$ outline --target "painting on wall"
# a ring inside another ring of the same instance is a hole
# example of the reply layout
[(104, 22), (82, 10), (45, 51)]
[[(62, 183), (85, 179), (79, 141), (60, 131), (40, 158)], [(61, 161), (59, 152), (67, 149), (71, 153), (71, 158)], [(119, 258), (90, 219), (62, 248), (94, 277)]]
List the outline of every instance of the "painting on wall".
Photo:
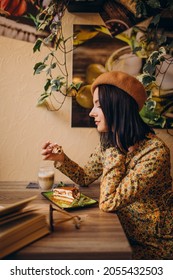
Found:
[[(95, 125), (93, 119), (88, 116), (92, 106), (91, 97), (89, 99), (90, 91), (90, 85), (97, 76), (103, 72), (115, 69), (126, 68), (127, 64), (130, 63), (128, 67), (130, 73), (136, 74), (131, 68), (130, 70), (131, 61), (135, 61), (134, 63), (139, 63), (138, 69), (141, 65), (141, 59), (135, 58), (126, 42), (115, 36), (129, 30), (133, 26), (143, 21), (143, 18), (137, 18), (135, 15), (135, 6), (130, 4), (126, 0), (125, 3), (119, 3), (123, 1), (117, 1), (107, 0), (109, 1), (104, 1), (103, 8), (99, 13), (105, 25), (74, 25), (73, 28), (74, 45), (73, 58), (73, 83), (83, 82), (83, 86), (77, 97), (72, 99), (72, 108), (71, 127), (94, 127)], [(125, 67), (122, 66), (126, 59)], [(122, 56), (122, 61), (118, 58)]]
[[(95, 78), (106, 71), (119, 70), (137, 76), (141, 75), (143, 66), (145, 64), (147, 57), (140, 52), (134, 53), (132, 49), (132, 45), (140, 46), (140, 41), (145, 31), (151, 23), (153, 17), (150, 17), (129, 28), (130, 23), (127, 27), (127, 21), (123, 27), (119, 19), (115, 26), (115, 22), (110, 25), (110, 21), (104, 25), (74, 25), (74, 31), (73, 72), (73, 82), (77, 83), (81, 81), (82, 85), (78, 93), (77, 98), (73, 98), (72, 103), (72, 110), (71, 127), (95, 127), (93, 119), (89, 117), (89, 113), (92, 107), (91, 100), (92, 97), (88, 98), (91, 85)], [(153, 127), (166, 128), (173, 128), (173, 59), (171, 55), (168, 55), (163, 63), (156, 68), (157, 73), (156, 86), (152, 88), (152, 95), (150, 95), (146, 104), (140, 113), (144, 121)], [(168, 41), (166, 42), (170, 43), (172, 37), (171, 28), (173, 28), (173, 18), (166, 15), (162, 15), (159, 28), (166, 33)], [(151, 41), (152, 45), (156, 42)]]
[[(82, 86), (77, 97), (72, 99), (72, 127), (95, 127), (93, 120), (89, 117), (89, 113), (91, 109), (92, 105), (89, 99), (85, 97), (90, 94), (90, 86), (96, 77), (102, 73), (107, 71), (118, 70), (124, 71), (132, 75), (138, 75), (142, 66), (143, 61), (141, 57), (139, 57), (132, 53), (131, 48), (124, 40), (125, 37), (129, 36), (130, 39), (131, 29), (126, 30), (125, 33), (118, 36), (112, 37), (109, 31), (105, 26), (95, 25), (74, 25), (74, 38), (73, 65), (73, 83), (82, 82)], [(143, 23), (144, 24), (148, 24), (148, 21)]]
[[(94, 127), (93, 119), (89, 117), (89, 113), (91, 109), (92, 104), (88, 98), (84, 98), (88, 95), (90, 95), (90, 86), (96, 77), (100, 74), (106, 71), (116, 70), (117, 69), (122, 70), (126, 69), (130, 73), (135, 75), (140, 70), (142, 62), (140, 58), (134, 56), (131, 52), (130, 47), (126, 43), (119, 39), (110, 35), (109, 30), (105, 26), (95, 25), (74, 25), (74, 40), (73, 63), (73, 83), (82, 82), (83, 86), (79, 92), (78, 96), (72, 100), (72, 127)], [(136, 67), (132, 67), (131, 63), (136, 64)]]
[(35, 43), (35, 41), (39, 38), (44, 38), (49, 34), (46, 32), (36, 30), (36, 27), (33, 19), (37, 15), (40, 8), (40, 7), (45, 5), (47, 1), (23, 0), (1, 0), (0, 3), (0, 36), (4, 36), (13, 39), (26, 41), (31, 43)]

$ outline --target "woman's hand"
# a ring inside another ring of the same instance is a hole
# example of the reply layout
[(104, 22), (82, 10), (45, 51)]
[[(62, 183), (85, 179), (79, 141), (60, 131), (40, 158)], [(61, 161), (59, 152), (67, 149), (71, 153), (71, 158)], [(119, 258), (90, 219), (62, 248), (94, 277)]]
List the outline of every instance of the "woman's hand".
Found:
[(64, 160), (64, 153), (61, 146), (60, 146), (56, 143), (52, 143), (49, 141), (47, 142), (43, 145), (41, 154), (43, 155), (43, 160), (47, 160), (58, 161), (63, 162)]

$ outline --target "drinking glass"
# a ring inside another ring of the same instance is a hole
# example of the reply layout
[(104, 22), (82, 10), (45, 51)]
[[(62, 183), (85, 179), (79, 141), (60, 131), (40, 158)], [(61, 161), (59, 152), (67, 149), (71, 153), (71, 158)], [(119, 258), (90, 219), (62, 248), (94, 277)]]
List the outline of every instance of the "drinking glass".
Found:
[(38, 182), (41, 189), (46, 190), (50, 190), (52, 187), (54, 183), (54, 168), (50, 166), (43, 166), (39, 168), (38, 175)]

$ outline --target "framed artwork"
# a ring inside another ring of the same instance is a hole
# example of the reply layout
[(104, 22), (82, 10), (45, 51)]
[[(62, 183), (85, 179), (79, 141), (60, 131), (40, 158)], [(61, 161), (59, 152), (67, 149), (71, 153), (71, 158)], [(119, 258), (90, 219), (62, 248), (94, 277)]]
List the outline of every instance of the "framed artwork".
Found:
[[(115, 1), (108, 0), (103, 6), (104, 10), (99, 13), (105, 24), (103, 25), (74, 25), (73, 28), (74, 41), (73, 62), (73, 82), (82, 82), (84, 86), (90, 85), (98, 75), (106, 71), (119, 70), (135, 76), (142, 74), (142, 69), (147, 59), (141, 55), (138, 55), (132, 52), (132, 45), (136, 43), (136, 41), (140, 42), (140, 35), (142, 38), (143, 34), (142, 30), (146, 30), (146, 31), (152, 20), (152, 16), (144, 20), (136, 18), (133, 12), (126, 7), (129, 1), (125, 1), (124, 5), (115, 3)], [(173, 128), (173, 57), (169, 54), (164, 63), (161, 63), (156, 69), (157, 75), (156, 82), (157, 86), (152, 90), (152, 95), (140, 113), (144, 121), (153, 127), (164, 128)], [(82, 108), (74, 97), (72, 103), (72, 110), (71, 127), (94, 127), (95, 125), (89, 115), (91, 109), (85, 108), (86, 103)], [(161, 31), (166, 37), (167, 43), (170, 44), (172, 39), (173, 19), (173, 15), (168, 11), (162, 14), (160, 18), (158, 36)], [(156, 43), (151, 41), (151, 45)], [(156, 14), (156, 17), (161, 15)]]
[[(37, 4), (38, 4), (42, 3), (39, 1), (31, 0), (25, 1), (27, 0), (19, 0), (21, 1), (16, 0), (10, 1), (12, 0), (2, 0), (0, 4), (0, 36), (3, 36), (14, 39), (28, 42), (33, 43), (39, 38), (44, 38), (49, 34), (46, 32), (36, 30), (36, 27), (34, 21), (31, 17), (35, 17), (38, 13), (39, 8)], [(42, 1), (43, 5), (46, 1)]]
[[(74, 38), (77, 33), (77, 42), (73, 43), (78, 45), (75, 49), (74, 45), (73, 58), (73, 82), (82, 82), (86, 85), (91, 84), (97, 74), (105, 71), (112, 68), (110, 59), (111, 55), (117, 51), (117, 50), (126, 46), (127, 45), (118, 39), (112, 37), (104, 26), (92, 25), (74, 25)], [(72, 127), (94, 127), (94, 122), (89, 116), (90, 109), (81, 106), (77, 103), (76, 98), (72, 98)], [(84, 42), (79, 40), (85, 38), (82, 36), (86, 36)], [(82, 105), (87, 105), (84, 100)]]
[[(122, 53), (122, 55), (130, 52), (129, 46), (124, 42), (115, 36), (127, 30), (139, 22), (143, 21), (143, 18), (136, 18), (134, 14), (134, 6), (126, 3), (126, 7), (125, 5), (116, 1), (109, 0), (107, 1), (103, 1), (102, 9), (100, 9), (99, 13), (102, 18), (105, 25), (100, 26), (98, 25), (74, 25), (73, 28), (74, 41), (73, 62), (73, 82), (82, 82), (86, 85), (90, 84), (98, 74), (104, 71), (112, 70), (116, 66), (112, 66), (112, 57)], [(89, 113), (91, 109), (86, 108), (79, 105), (79, 104), (74, 97), (72, 100), (72, 106), (71, 127), (94, 127), (95, 125), (93, 119), (89, 117)], [(130, 7), (130, 10), (127, 8)]]
[[(138, 57), (132, 53), (130, 46), (122, 40), (116, 37), (111, 36), (108, 30), (105, 26), (93, 25), (74, 25), (74, 37), (78, 38), (74, 44), (73, 59), (73, 82), (82, 82), (85, 86), (90, 85), (98, 75), (104, 72), (109, 71), (116, 70), (120, 70), (136, 76), (140, 72), (142, 65), (142, 58)], [(84, 108), (77, 103), (76, 98), (73, 98), (72, 103), (72, 127), (94, 127), (94, 124), (92, 120), (89, 116), (90, 109), (85, 108), (85, 101), (83, 102)], [(84, 39), (84, 35), (86, 36), (84, 42), (80, 41), (80, 38)], [(74, 45), (78, 45), (76, 49)]]

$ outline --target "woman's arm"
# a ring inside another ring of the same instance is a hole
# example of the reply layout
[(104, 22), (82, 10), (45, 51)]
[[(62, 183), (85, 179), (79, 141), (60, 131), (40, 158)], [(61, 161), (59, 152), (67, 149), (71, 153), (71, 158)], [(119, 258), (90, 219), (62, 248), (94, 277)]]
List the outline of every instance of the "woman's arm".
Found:
[(106, 149), (104, 155), (103, 172), (100, 187), (100, 209), (104, 211), (112, 211), (116, 210), (116, 206), (118, 202), (119, 198), (119, 197), (116, 196), (116, 192), (117, 188), (120, 184), (124, 176), (125, 176), (126, 168), (125, 166), (126, 156), (113, 147)]
[(144, 195), (148, 192), (150, 188), (168, 183), (169, 184), (171, 183), (170, 170), (170, 162), (169, 153), (168, 149), (164, 146), (160, 144), (160, 148), (158, 145), (154, 147), (151, 146), (150, 151), (148, 148), (143, 150), (132, 162), (130, 170), (126, 174), (125, 167), (125, 156), (121, 155), (118, 155), (116, 151), (110, 150), (106, 152), (105, 159), (105, 163), (103, 169), (103, 177), (101, 183), (100, 209), (104, 211), (115, 211), (121, 208), (134, 202), (135, 200)]
[(100, 150), (100, 146), (97, 146), (94, 152), (91, 154), (87, 163), (83, 168), (81, 167), (76, 163), (70, 159), (69, 159), (67, 155), (64, 154), (64, 159), (63, 163), (60, 167), (56, 168), (59, 170), (77, 184), (82, 186), (86, 186), (93, 182), (94, 181), (99, 178), (102, 173), (102, 166)]

